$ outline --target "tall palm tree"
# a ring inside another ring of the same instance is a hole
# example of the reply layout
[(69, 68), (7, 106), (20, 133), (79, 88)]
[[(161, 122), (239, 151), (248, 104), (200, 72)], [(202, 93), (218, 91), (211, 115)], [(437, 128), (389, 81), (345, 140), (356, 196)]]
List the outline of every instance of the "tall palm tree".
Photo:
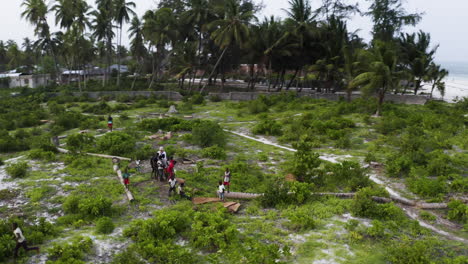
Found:
[[(213, 68), (213, 69), (208, 79), (211, 79), (228, 48), (232, 45), (237, 45), (242, 48), (246, 44), (249, 37), (249, 25), (255, 18), (252, 9), (247, 9), (241, 8), (240, 1), (238, 0), (228, 0), (223, 3), (225, 13), (224, 18), (213, 21), (209, 26), (213, 30), (211, 37), (215, 44), (222, 50), (221, 54)], [(201, 88), (201, 92), (206, 88), (207, 83)]]
[(134, 16), (131, 22), (131, 25), (128, 31), (131, 39), (130, 46), (130, 52), (136, 60), (138, 65), (139, 65), (139, 69), (133, 74), (135, 75), (134, 80), (132, 83), (131, 90), (133, 90), (135, 83), (137, 75), (140, 72), (144, 65), (144, 59), (147, 53), (147, 50), (144, 44), (144, 41), (142, 29), (142, 24), (140, 20), (137, 16)]
[(49, 9), (44, 0), (24, 0), (21, 5), (26, 9), (21, 13), (21, 17), (25, 19), (30, 23), (35, 26), (35, 35), (40, 39), (44, 39), (54, 59), (56, 74), (59, 74), (59, 71), (57, 59), (51, 39), (50, 28), (47, 22), (46, 16), (49, 11)]
[[(125, 0), (115, 0), (114, 5), (115, 3), (115, 20), (119, 26), (119, 32), (120, 30), (119, 38), (119, 42), (118, 46), (122, 46), (122, 42), (123, 22), (128, 23), (130, 20), (130, 15), (134, 16), (137, 14), (131, 9), (136, 7), (135, 3), (133, 2), (128, 2)], [(121, 75), (120, 71), (121, 59), (120, 53), (118, 51), (118, 71), (117, 86), (120, 86), (120, 79)]]
[(194, 70), (196, 75), (197, 68), (201, 67), (202, 56), (203, 38), (203, 32), (206, 31), (206, 26), (208, 23), (212, 12), (209, 4), (210, 4), (208, 0), (189, 0), (187, 3), (188, 9), (183, 13), (181, 17), (183, 21), (186, 25), (194, 25), (194, 29), (197, 34), (198, 44), (197, 52), (198, 60)]
[(93, 18), (92, 21), (92, 26), (94, 31), (92, 35), (95, 38), (100, 41), (105, 41), (106, 45), (106, 60), (107, 66), (105, 72), (105, 76), (103, 82), (103, 86), (108, 79), (110, 73), (109, 71), (112, 60), (112, 53), (113, 47), (112, 40), (115, 36), (113, 29), (114, 12), (113, 8), (113, 4), (112, 0), (96, 0), (97, 10), (95, 10), (90, 13)]
[(167, 8), (161, 8), (155, 11), (150, 10), (145, 13), (143, 17), (143, 24), (142, 31), (144, 38), (150, 43), (150, 48), (155, 47), (157, 52), (152, 52), (153, 62), (153, 72), (149, 88), (150, 90), (156, 78), (156, 82), (161, 74), (167, 60), (172, 52), (167, 55), (166, 45), (170, 44), (176, 41), (178, 32), (173, 14), (171, 9)]
[(376, 115), (380, 116), (383, 103), (386, 93), (396, 88), (399, 84), (401, 73), (396, 71), (397, 57), (395, 49), (391, 43), (387, 42), (376, 41), (372, 50), (374, 58), (365, 72), (357, 76), (352, 82), (352, 87), (360, 87), (364, 95), (376, 94), (378, 99), (378, 106)]

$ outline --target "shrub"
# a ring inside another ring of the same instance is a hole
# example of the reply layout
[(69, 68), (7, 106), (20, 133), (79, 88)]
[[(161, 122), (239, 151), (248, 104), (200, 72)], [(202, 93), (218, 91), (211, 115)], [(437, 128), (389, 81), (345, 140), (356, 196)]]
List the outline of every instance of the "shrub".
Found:
[(109, 198), (101, 196), (96, 197), (92, 196), (78, 195), (74, 194), (67, 197), (62, 206), (65, 213), (70, 214), (77, 214), (84, 218), (94, 219), (94, 218), (102, 216), (107, 216), (111, 215), (112, 211), (112, 202)]
[(256, 114), (261, 113), (268, 112), (269, 108), (264, 102), (256, 100), (255, 100), (248, 102), (248, 112), (251, 114)]
[(396, 206), (392, 203), (386, 204), (379, 204), (371, 199), (373, 196), (388, 197), (388, 193), (382, 188), (373, 188), (367, 187), (363, 188), (357, 192), (352, 204), (351, 210), (354, 215), (363, 217), (374, 218), (384, 220), (391, 220), (400, 221), (405, 218), (404, 214), (401, 209)]
[(442, 194), (446, 194), (448, 191), (445, 178), (439, 177), (436, 179), (427, 178), (423, 176), (424, 177), (412, 177), (407, 180), (408, 185), (410, 190), (415, 193), (424, 197), (436, 197)]
[(327, 189), (333, 190), (337, 188), (342, 189), (353, 191), (353, 192), (365, 187), (371, 186), (371, 181), (366, 174), (364, 170), (359, 163), (350, 161), (343, 161), (342, 163), (328, 164), (325, 169), (326, 169), (328, 173), (319, 177), (319, 182), (323, 182)]
[(115, 226), (111, 218), (107, 217), (103, 217), (99, 219), (98, 219), (96, 223), (96, 231), (101, 234), (108, 234), (112, 233), (115, 227)]
[(51, 162), (56, 160), (56, 154), (53, 152), (49, 151), (45, 151), (41, 149), (34, 149), (29, 152), (28, 157), (32, 159), (38, 159), (47, 161)]
[(188, 131), (192, 130), (192, 125), (200, 121), (183, 120), (179, 118), (169, 117), (170, 118), (156, 119), (145, 119), (137, 125), (138, 129), (150, 131), (155, 132), (159, 130), (168, 131)]
[(66, 141), (68, 149), (74, 152), (78, 152), (83, 150), (92, 146), (95, 140), (94, 137), (87, 134), (73, 134), (68, 136)]
[(212, 250), (225, 249), (232, 243), (238, 239), (238, 234), (239, 232), (229, 219), (226, 211), (227, 210), (221, 207), (215, 211), (201, 212), (195, 212), (193, 219), (193, 223), (191, 226), (190, 238), (194, 246), (201, 249)]
[(225, 133), (218, 123), (211, 121), (203, 120), (193, 126), (192, 131), (193, 139), (194, 143), (202, 147), (208, 147), (212, 146), (217, 145), (221, 147), (224, 147), (226, 143), (226, 137)]
[(0, 166), (3, 166), (4, 164), (4, 162), (2, 158), (0, 158)]
[(29, 165), (25, 162), (19, 162), (14, 164), (13, 164), (6, 167), (6, 172), (13, 178), (23, 178), (27, 176), (28, 168), (29, 170)]
[(91, 251), (93, 244), (91, 238), (87, 237), (76, 237), (71, 240), (71, 243), (54, 243), (52, 247), (48, 251), (48, 256), (49, 260), (48, 263), (55, 264), (53, 263), (60, 264), (70, 263), (77, 264), (85, 263), (84, 259), (87, 253)]
[(277, 121), (269, 119), (266, 119), (256, 124), (252, 131), (255, 134), (259, 134), (275, 136), (281, 136), (283, 132), (282, 133), (282, 128), (280, 124)]
[(222, 99), (219, 95), (213, 94), (215, 95), (211, 95), (209, 96), (209, 100), (212, 102), (221, 102), (222, 100)]
[(114, 132), (106, 134), (102, 137), (97, 140), (97, 148), (101, 151), (113, 155), (118, 155), (123, 156), (131, 154), (134, 150), (135, 146), (135, 139), (129, 135), (123, 132)]
[(203, 95), (199, 93), (195, 94), (191, 97), (190, 102), (195, 105), (200, 105), (205, 103), (205, 100)]
[(265, 207), (274, 207), (281, 204), (287, 204), (289, 198), (288, 194), (289, 190), (288, 186), (285, 184), (284, 180), (280, 179), (274, 179), (276, 180), (271, 180), (267, 185), (263, 196), (261, 196), (260, 201), (261, 205)]
[(297, 207), (290, 210), (286, 213), (286, 217), (288, 218), (289, 222), (286, 223), (286, 226), (290, 229), (298, 231), (301, 231), (313, 229), (316, 227), (316, 223), (314, 219), (313, 218), (313, 212), (306, 207)]
[(458, 200), (453, 200), (448, 203), (449, 212), (448, 213), (448, 219), (458, 221), (462, 223), (468, 223), (468, 205), (464, 204), (462, 201)]
[(221, 160), (225, 160), (227, 156), (226, 157), (226, 153), (224, 149), (216, 145), (214, 146), (208, 147), (203, 149), (202, 152), (203, 157)]
[(421, 210), (419, 216), (420, 214), (421, 219), (432, 222), (436, 221), (436, 216), (431, 213), (427, 211)]
[(322, 161), (320, 159), (318, 153), (312, 152), (312, 144), (305, 139), (292, 146), (298, 150), (294, 153), (294, 157), (291, 170), (292, 172), (300, 181), (313, 182), (313, 180), (317, 174), (317, 169), (320, 165)]
[(435, 247), (436, 241), (426, 240), (418, 240), (404, 239), (404, 241), (400, 241), (392, 243), (388, 248), (387, 256), (386, 257), (389, 262), (395, 264), (404, 264), (415, 263), (426, 264), (435, 263), (433, 256), (437, 254)]

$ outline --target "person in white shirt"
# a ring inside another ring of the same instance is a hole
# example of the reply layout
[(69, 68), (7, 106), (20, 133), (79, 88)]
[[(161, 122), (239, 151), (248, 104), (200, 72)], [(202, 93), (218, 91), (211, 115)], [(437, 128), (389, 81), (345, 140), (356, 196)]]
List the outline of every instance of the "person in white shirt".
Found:
[(167, 156), (166, 152), (165, 152), (163, 147), (162, 146), (158, 149), (160, 150), (157, 152), (158, 159), (161, 160), (165, 168), (166, 166), (167, 168)]
[(224, 201), (224, 198), (225, 186), (224, 186), (222, 181), (219, 181), (218, 192), (217, 190), (219, 199), (222, 199), (220, 200)]
[(230, 188), (231, 174), (229, 168), (226, 168), (223, 181), (224, 181), (223, 183), (226, 188), (227, 188), (227, 192), (229, 193)]
[(39, 253), (39, 247), (29, 247), (27, 246), (27, 242), (22, 232), (17, 223), (13, 223), (13, 232), (15, 236), (16, 242), (16, 246), (14, 250), (14, 258), (16, 259), (18, 256), (18, 252), (21, 247), (23, 247), (26, 251), (35, 250)]

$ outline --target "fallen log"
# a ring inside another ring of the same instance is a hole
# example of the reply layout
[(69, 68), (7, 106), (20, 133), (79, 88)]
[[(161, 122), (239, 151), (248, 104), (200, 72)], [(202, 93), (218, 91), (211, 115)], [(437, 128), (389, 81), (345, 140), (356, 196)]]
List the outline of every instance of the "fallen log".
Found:
[(124, 186), (124, 190), (129, 201), (135, 200), (131, 192), (126, 188), (125, 187), (124, 181), (122, 175), (122, 173), (118, 166), (119, 165), (114, 165), (114, 170), (117, 174), (117, 176), (119, 179), (120, 183)]
[[(130, 158), (115, 156), (103, 154), (89, 153), (83, 153), (90, 156), (94, 156), (104, 158), (114, 159), (116, 158), (120, 160), (124, 160), (131, 161), (131, 159)], [(65, 154), (70, 153), (70, 151), (66, 149), (61, 148), (57, 148), (58, 151)]]

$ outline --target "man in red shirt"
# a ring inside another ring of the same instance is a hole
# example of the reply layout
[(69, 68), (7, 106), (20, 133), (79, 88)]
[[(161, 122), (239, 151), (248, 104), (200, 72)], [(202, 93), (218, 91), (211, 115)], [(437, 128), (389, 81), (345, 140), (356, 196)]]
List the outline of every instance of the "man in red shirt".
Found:
[(174, 172), (174, 168), (176, 163), (177, 163), (171, 156), (170, 158), (169, 165), (167, 169), (167, 173), (169, 174), (169, 179), (175, 177)]

